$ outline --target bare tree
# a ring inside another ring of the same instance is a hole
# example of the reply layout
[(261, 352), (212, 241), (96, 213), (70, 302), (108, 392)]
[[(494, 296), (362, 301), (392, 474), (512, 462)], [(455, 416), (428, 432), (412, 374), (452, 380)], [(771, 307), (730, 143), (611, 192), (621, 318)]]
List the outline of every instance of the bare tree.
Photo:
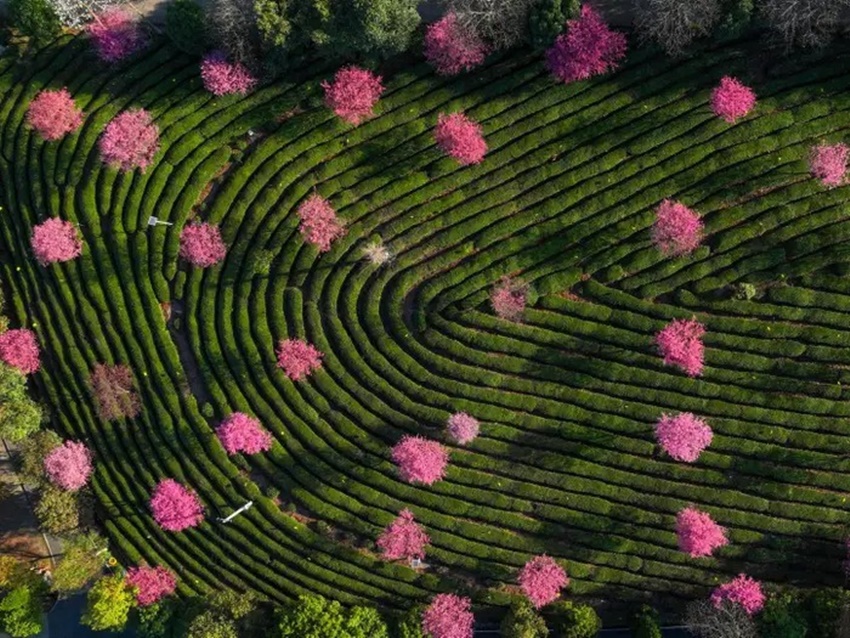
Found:
[(102, 13), (105, 9), (114, 4), (113, 0), (50, 0), (50, 3), (53, 7), (62, 24), (67, 27), (74, 28), (78, 28), (93, 20), (95, 15)]
[(447, 9), (455, 13), (460, 24), (486, 41), (496, 49), (505, 49), (518, 44), (526, 37), (528, 26), (528, 16), (532, 7), (538, 0), (444, 0)]
[(684, 622), (689, 632), (698, 638), (756, 638), (758, 634), (755, 623), (752, 619), (740, 605), (726, 601), (717, 607), (709, 600), (698, 600), (687, 605)]
[(820, 48), (829, 44), (839, 28), (842, 13), (850, 7), (850, 0), (761, 0), (759, 10), (766, 22), (779, 37), (787, 50), (795, 46), (806, 48)]
[(254, 70), (258, 69), (260, 64), (259, 39), (255, 17), (253, 0), (213, 0), (207, 12), (207, 16), (210, 32), (215, 43), (230, 56), (232, 60), (239, 62)]
[(635, 26), (642, 40), (657, 42), (670, 55), (681, 55), (684, 51), (696, 38), (709, 35), (721, 16), (721, 4), (719, 0), (635, 0)]

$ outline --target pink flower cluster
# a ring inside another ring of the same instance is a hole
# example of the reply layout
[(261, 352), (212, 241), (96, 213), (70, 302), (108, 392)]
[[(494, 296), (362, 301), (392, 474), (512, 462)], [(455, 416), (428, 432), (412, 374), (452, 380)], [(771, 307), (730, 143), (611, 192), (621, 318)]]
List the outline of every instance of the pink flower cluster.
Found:
[(57, 262), (64, 262), (78, 257), (82, 252), (82, 240), (76, 226), (70, 222), (55, 218), (51, 218), (33, 227), (31, 238), (31, 247), (38, 262), (44, 266)]
[(438, 121), (434, 134), (437, 145), (448, 155), (456, 160), (462, 165), (471, 165), (479, 163), (483, 160), (488, 148), (480, 125), (461, 112), (447, 114), (441, 113), (438, 117)]
[(65, 443), (55, 448), (44, 457), (44, 468), (47, 475), (54, 484), (68, 491), (77, 491), (86, 485), (92, 472), (92, 455), (89, 449), (82, 443), (67, 440)]
[(473, 638), (474, 616), (471, 610), (471, 599), (453, 594), (438, 594), (434, 598), (428, 608), (424, 611), (422, 619), (422, 629), (424, 633), (432, 638)]
[(382, 551), (383, 557), (389, 560), (409, 559), (416, 558), (422, 559), (426, 553), (424, 549), (430, 540), (428, 534), (415, 522), (413, 513), (407, 509), (403, 509), (395, 520), (386, 527), (376, 542), (378, 548)]
[(218, 226), (203, 222), (201, 223), (193, 223), (185, 226), (181, 233), (179, 255), (191, 264), (201, 268), (206, 268), (221, 262), (226, 256), (227, 248), (223, 240)]
[(533, 558), (526, 563), (519, 574), (518, 581), (523, 592), (529, 599), (536, 609), (554, 601), (559, 597), (561, 589), (569, 584), (569, 580), (565, 571), (555, 560), (544, 554)]
[(107, 124), (99, 141), (99, 149), (104, 162), (125, 171), (130, 171), (137, 167), (144, 171), (152, 162), (159, 148), (159, 128), (152, 121), (150, 114), (145, 109), (130, 109), (119, 114)]
[(12, 329), (0, 334), (0, 359), (6, 364), (16, 368), (24, 374), (30, 374), (36, 372), (40, 368), (39, 351), (38, 341), (34, 332), (28, 329)]
[(844, 183), (850, 149), (843, 142), (832, 145), (818, 145), (811, 148), (809, 158), (809, 166), (812, 176), (820, 180), (824, 186), (831, 187), (839, 186)]
[(76, 130), (81, 126), (83, 119), (83, 112), (77, 108), (67, 89), (63, 88), (59, 90), (43, 90), (29, 104), (26, 118), (27, 124), (31, 127), (44, 139), (50, 141), (55, 141)]
[(674, 416), (662, 415), (655, 427), (655, 434), (657, 442), (668, 455), (676, 460), (690, 463), (696, 461), (703, 450), (711, 444), (713, 433), (709, 425), (704, 421), (691, 413), (681, 413)]
[(682, 510), (677, 514), (676, 525), (679, 549), (693, 557), (702, 557), (711, 555), (714, 550), (727, 545), (729, 541), (726, 535), (726, 530), (715, 522), (708, 513), (703, 512), (693, 507), (689, 507)]
[(245, 66), (238, 62), (229, 62), (225, 53), (221, 51), (213, 51), (203, 57), (200, 67), (201, 76), (205, 89), (214, 95), (219, 96), (236, 93), (245, 95), (256, 86), (257, 80)]
[(581, 8), (580, 17), (566, 21), (566, 32), (558, 36), (553, 45), (546, 53), (547, 66), (552, 74), (562, 82), (567, 83), (582, 80), (614, 70), (618, 67), (620, 62), (626, 56), (627, 44), (625, 34), (611, 30), (598, 13), (591, 6), (584, 4)]
[(745, 85), (735, 78), (728, 76), (724, 76), (717, 87), (711, 93), (711, 108), (714, 113), (729, 123), (734, 123), (751, 112), (756, 105), (756, 96), (753, 90)]
[(449, 12), (438, 21), (428, 26), (424, 41), (424, 54), (429, 63), (434, 66), (440, 75), (455, 75), (463, 71), (469, 71), (482, 63), (486, 57), (488, 49), (484, 41), (474, 33), (464, 28), (459, 22), (457, 16), (454, 12)]
[(87, 30), (99, 58), (106, 62), (114, 62), (122, 60), (145, 46), (147, 41), (146, 37), (139, 24), (130, 14), (118, 8), (109, 8), (88, 25)]
[(666, 199), (656, 208), (656, 218), (651, 232), (653, 241), (660, 252), (666, 256), (679, 256), (691, 253), (699, 247), (703, 237), (703, 223), (698, 214), (683, 204), (677, 201)]
[(714, 589), (711, 595), (711, 602), (716, 607), (720, 607), (722, 603), (726, 601), (740, 605), (745, 610), (747, 614), (752, 615), (758, 612), (764, 607), (765, 595), (759, 582), (744, 574), (739, 574), (735, 579)]
[(521, 319), (527, 303), (527, 286), (504, 275), (500, 281), (492, 290), (490, 296), (491, 306), (498, 317), (512, 321), (518, 321)]
[(695, 377), (702, 373), (704, 364), (704, 346), (702, 340), (705, 330), (704, 326), (694, 319), (674, 319), (656, 335), (655, 340), (662, 356), (665, 365), (673, 365), (682, 369), (688, 376)]
[(400, 478), (405, 481), (412, 483), (419, 483), (430, 485), (444, 477), (449, 455), (448, 450), (438, 442), (417, 436), (405, 435), (392, 449), (391, 458), (398, 467)]
[(477, 419), (464, 412), (459, 412), (450, 416), (447, 422), (447, 431), (450, 438), (456, 443), (460, 445), (466, 445), (475, 439), (479, 432), (480, 425)]
[(306, 241), (316, 246), (319, 252), (327, 252), (331, 247), (333, 241), (345, 235), (345, 228), (337, 216), (335, 211), (328, 201), (316, 193), (314, 193), (301, 203), (297, 209), (297, 213), (301, 221), (299, 230)]
[(136, 603), (141, 607), (152, 605), (166, 596), (173, 594), (176, 589), (177, 581), (176, 574), (161, 566), (151, 567), (143, 565), (129, 568), (124, 581), (130, 586), (136, 589)]
[(217, 435), (227, 453), (231, 455), (241, 452), (248, 454), (255, 454), (270, 449), (272, 442), (272, 435), (263, 428), (259, 420), (241, 412), (235, 412), (224, 419), (216, 430)]
[(288, 339), (279, 341), (277, 352), (278, 367), (282, 368), (289, 379), (297, 381), (307, 377), (314, 371), (321, 368), (323, 354), (314, 346), (303, 340)]
[(199, 525), (204, 520), (204, 509), (197, 495), (173, 479), (164, 479), (158, 483), (153, 492), (150, 504), (154, 519), (164, 530), (176, 532)]
[(385, 89), (382, 83), (382, 78), (368, 70), (357, 66), (347, 66), (337, 70), (332, 83), (325, 81), (321, 85), (324, 90), (325, 104), (339, 117), (347, 122), (356, 126), (365, 119), (373, 115), (373, 110)]

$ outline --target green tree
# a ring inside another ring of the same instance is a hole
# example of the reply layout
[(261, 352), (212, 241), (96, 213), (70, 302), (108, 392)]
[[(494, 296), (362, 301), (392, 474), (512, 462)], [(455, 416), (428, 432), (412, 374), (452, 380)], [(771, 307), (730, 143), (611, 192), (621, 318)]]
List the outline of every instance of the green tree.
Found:
[(234, 620), (238, 620), (248, 615), (255, 609), (257, 601), (256, 595), (252, 592), (238, 592), (231, 589), (223, 589), (215, 592), (209, 596), (208, 600), (210, 608), (225, 616)]
[(736, 37), (741, 35), (749, 29), (752, 24), (754, 11), (754, 4), (753, 0), (724, 0), (722, 9), (723, 13), (718, 30), (718, 34), (722, 37)]
[(595, 610), (591, 606), (570, 601), (560, 601), (551, 605), (550, 609), (553, 617), (553, 627), (557, 638), (594, 638), (602, 627), (602, 622)]
[(524, 599), (512, 604), (508, 613), (503, 619), (501, 625), (501, 637), (506, 638), (546, 638), (549, 634), (545, 621), (528, 601)]
[(407, 50), (411, 46), (413, 37), (421, 19), (417, 10), (418, 0), (343, 0), (336, 8), (332, 15), (328, 41), (323, 51), (331, 57), (365, 57), (371, 59), (382, 59)]
[(280, 638), (343, 638), (343, 625), (345, 620), (343, 608), (337, 601), (328, 600), (318, 595), (301, 595), (296, 602), (283, 609), (279, 618)]
[(65, 491), (55, 486), (49, 484), (44, 486), (34, 510), (42, 528), (49, 533), (60, 535), (77, 529), (80, 524), (79, 498), (77, 494)]
[(15, 587), (0, 602), (0, 628), (14, 638), (23, 638), (39, 634), (43, 627), (40, 588), (34, 585), (29, 584)]
[(542, 50), (550, 48), (555, 40), (564, 30), (566, 21), (578, 15), (580, 8), (580, 0), (537, 0), (529, 12), (529, 40), (532, 47), (537, 50)]
[(813, 591), (807, 598), (803, 608), (807, 623), (810, 629), (810, 636), (835, 636), (837, 631), (843, 607), (850, 602), (850, 592), (837, 588), (824, 588)]
[(632, 627), (633, 638), (661, 638), (662, 635), (658, 620), (658, 615), (655, 609), (648, 605), (643, 605), (633, 618)]
[(135, 596), (132, 589), (126, 585), (123, 577), (118, 574), (101, 578), (88, 592), (86, 609), (80, 622), (96, 631), (113, 630), (120, 630), (126, 625), (129, 612), (135, 603)]
[(425, 638), (421, 627), (422, 619), (422, 614), (424, 610), (424, 606), (420, 605), (416, 605), (397, 618), (394, 625), (394, 634), (395, 638)]
[(186, 638), (238, 638), (238, 633), (234, 621), (227, 617), (212, 610), (206, 610), (194, 618), (189, 626)]
[(44, 468), (44, 458), (54, 449), (62, 444), (62, 438), (55, 432), (51, 430), (40, 430), (25, 438), (21, 443), (18, 453), (18, 473), (24, 482), (30, 484), (39, 484), (46, 480)]
[(64, 551), (52, 574), (52, 588), (56, 591), (62, 593), (78, 591), (83, 589), (96, 578), (103, 571), (103, 560), (101, 552), (107, 545), (106, 540), (96, 532), (91, 531), (75, 535), (63, 541)]
[(203, 10), (199, 4), (193, 0), (174, 0), (166, 6), (166, 33), (176, 47), (189, 54), (200, 55), (205, 49), (207, 45), (207, 35), (205, 25), (205, 19)]
[(49, 0), (9, 0), (8, 9), (11, 24), (24, 34), (30, 37), (38, 44), (46, 43), (58, 35), (61, 29), (61, 23)]
[(757, 617), (757, 622), (759, 630), (759, 635), (763, 638), (803, 638), (808, 633), (808, 626), (800, 603), (787, 591), (769, 596), (762, 611)]
[(39, 429), (43, 418), (42, 410), (27, 394), (25, 376), (10, 366), (0, 363), (0, 437), (13, 442), (22, 441)]
[(346, 638), (388, 638), (389, 634), (387, 624), (376, 608), (361, 606), (354, 606), (350, 610), (346, 619), (342, 635)]
[(171, 598), (159, 601), (153, 604), (138, 608), (138, 634), (140, 638), (169, 638), (174, 635), (173, 627), (175, 623), (177, 612), (176, 602)]

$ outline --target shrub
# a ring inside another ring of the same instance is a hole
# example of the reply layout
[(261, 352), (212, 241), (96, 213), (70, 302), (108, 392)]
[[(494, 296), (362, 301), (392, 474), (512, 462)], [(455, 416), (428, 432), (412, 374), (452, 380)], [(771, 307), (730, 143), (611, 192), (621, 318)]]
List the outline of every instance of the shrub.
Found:
[(183, 228), (180, 237), (179, 256), (194, 266), (204, 268), (210, 267), (225, 259), (227, 252), (227, 247), (223, 240), (218, 226), (204, 222), (196, 223), (189, 224)]
[(208, 609), (195, 616), (190, 623), (185, 634), (185, 638), (240, 638), (234, 621), (219, 614), (216, 610)]
[(300, 204), (297, 211), (300, 221), (299, 231), (307, 242), (316, 246), (320, 253), (329, 251), (333, 241), (345, 235), (345, 228), (338, 218), (333, 208), (327, 200), (316, 193), (314, 193)]
[(725, 75), (721, 80), (719, 85), (713, 89), (711, 96), (711, 108), (714, 113), (729, 123), (734, 123), (751, 112), (756, 105), (756, 96), (753, 90), (743, 84), (735, 78)]
[(395, 520), (387, 526), (379, 537), (376, 544), (386, 560), (393, 560), (418, 558), (423, 559), (425, 554), (424, 548), (431, 541), (420, 525), (415, 522), (413, 513), (407, 509), (403, 509)]
[(674, 319), (656, 335), (655, 341), (663, 358), (664, 364), (677, 366), (689, 376), (694, 377), (698, 376), (702, 373), (704, 364), (704, 346), (702, 340), (705, 330), (704, 326), (694, 319), (685, 320), (681, 319)]
[(204, 11), (200, 5), (193, 0), (173, 0), (166, 5), (166, 33), (176, 47), (187, 53), (197, 55), (201, 54), (206, 47), (207, 42)]
[(689, 507), (682, 510), (677, 514), (676, 525), (679, 549), (693, 557), (710, 556), (715, 549), (725, 546), (729, 542), (726, 535), (726, 530), (715, 522), (710, 515), (693, 507)]
[(662, 634), (659, 623), (657, 611), (648, 605), (643, 605), (635, 615), (632, 622), (632, 632), (633, 638), (662, 638)]
[(169, 570), (161, 566), (152, 567), (144, 565), (128, 568), (125, 579), (127, 584), (136, 590), (136, 603), (140, 606), (148, 606), (175, 592), (177, 583), (176, 575)]
[(43, 628), (43, 622), (42, 601), (36, 586), (31, 584), (24, 584), (10, 590), (0, 601), (0, 629), (13, 638), (24, 638), (28, 636), (34, 636), (41, 633)]
[(387, 625), (378, 610), (372, 607), (360, 606), (353, 606), (348, 613), (340, 636), (346, 638), (389, 638), (389, 633)]
[(83, 112), (76, 105), (66, 87), (58, 90), (44, 90), (38, 93), (28, 106), (26, 121), (42, 138), (48, 141), (55, 141), (76, 130), (81, 126), (83, 119)]
[(503, 276), (498, 284), (491, 290), (490, 297), (490, 303), (496, 315), (500, 318), (512, 321), (519, 321), (522, 317), (527, 303), (528, 293), (528, 286), (522, 282), (513, 279), (507, 276)]
[(115, 630), (121, 630), (126, 625), (129, 612), (134, 604), (134, 594), (125, 582), (123, 576), (116, 574), (101, 578), (88, 592), (86, 608), (80, 622), (96, 631)]
[(173, 479), (164, 479), (158, 483), (153, 492), (150, 505), (155, 520), (165, 530), (176, 532), (199, 525), (204, 519), (203, 506), (195, 493), (191, 491)]
[(316, 370), (320, 369), (322, 365), (321, 361), (323, 354), (311, 344), (302, 340), (287, 339), (279, 341), (277, 352), (277, 366), (283, 369), (288, 378), (294, 381), (298, 381), (308, 376)]
[(512, 603), (509, 611), (503, 619), (500, 626), (501, 638), (546, 638), (550, 635), (545, 621), (528, 601), (524, 600)]
[(27, 328), (7, 330), (0, 335), (0, 360), (24, 374), (32, 374), (40, 369), (39, 348), (35, 333)]
[(79, 256), (82, 252), (82, 241), (79, 231), (75, 225), (70, 222), (55, 218), (51, 218), (33, 227), (31, 238), (31, 247), (38, 262), (44, 266), (58, 262), (66, 262)]
[[(790, 593), (783, 593), (779, 592), (767, 597), (764, 607), (758, 618), (759, 635), (763, 638), (803, 638), (807, 635), (813, 635), (809, 627), (801, 606)], [(836, 634), (828, 631), (822, 634), (813, 634), (827, 636)]]
[(124, 171), (129, 171), (139, 167), (143, 172), (152, 162), (159, 148), (159, 128), (152, 121), (150, 114), (143, 109), (131, 109), (121, 113), (108, 123), (99, 141), (99, 147), (102, 160), (109, 165)]
[(559, 638), (595, 638), (602, 627), (602, 622), (594, 608), (588, 605), (575, 603), (568, 601), (559, 601), (552, 606), (553, 621), (552, 626)]
[(471, 442), (478, 436), (479, 430), (479, 421), (465, 412), (459, 412), (450, 416), (447, 422), (447, 431), (450, 439), (460, 445), (465, 445)]
[(203, 57), (200, 67), (201, 76), (205, 89), (217, 97), (230, 94), (238, 94), (245, 95), (256, 86), (257, 80), (245, 66), (238, 62), (230, 62), (223, 51), (212, 51)]
[(656, 218), (652, 228), (652, 239), (659, 251), (666, 256), (679, 256), (689, 254), (698, 248), (703, 238), (703, 223), (697, 213), (679, 202), (667, 199), (662, 202), (656, 210)]
[(463, 71), (469, 71), (483, 63), (488, 52), (485, 42), (474, 32), (463, 27), (459, 22), (455, 13), (449, 11), (445, 16), (427, 27), (424, 42), (424, 54), (429, 63), (434, 67), (439, 75), (455, 75)]
[(90, 451), (84, 444), (73, 441), (67, 441), (62, 445), (56, 447), (45, 457), (44, 464), (46, 474), (53, 483), (63, 489), (70, 491), (77, 491), (86, 485), (92, 472), (92, 455)]
[(471, 610), (471, 599), (453, 594), (437, 594), (422, 615), (422, 627), (424, 632), (434, 638), (472, 638), (473, 634), (474, 616)]
[(23, 34), (32, 38), (37, 45), (45, 44), (60, 33), (61, 25), (58, 15), (49, 0), (9, 0), (8, 7), (9, 16), (11, 24)]
[(713, 435), (711, 428), (701, 419), (690, 413), (681, 413), (675, 416), (662, 415), (655, 427), (655, 435), (658, 443), (666, 453), (676, 460), (687, 462), (695, 462), (702, 451), (710, 445)]
[(106, 545), (106, 540), (95, 532), (91, 531), (63, 539), (63, 550), (62, 555), (51, 575), (51, 586), (53, 590), (62, 593), (69, 593), (83, 590), (102, 573), (104, 562), (102, 552)]
[(49, 484), (42, 489), (34, 510), (42, 529), (51, 534), (61, 535), (74, 530), (80, 526), (80, 506), (78, 497), (76, 493), (63, 490)]
[(580, 14), (580, 0), (537, 0), (529, 14), (529, 34), (531, 46), (538, 51), (542, 51), (551, 47), (557, 38), (563, 31), (567, 20), (574, 18)]
[(405, 435), (401, 440), (392, 450), (391, 454), (393, 462), (397, 465), (400, 478), (405, 481), (412, 483), (419, 483), (430, 485), (444, 477), (446, 466), (448, 462), (449, 452), (439, 442), (416, 436)]
[(282, 610), (279, 619), (280, 638), (323, 638), (343, 635), (344, 611), (340, 603), (334, 600), (328, 600), (320, 595), (300, 595), (295, 603), (289, 605)]
[(382, 78), (368, 70), (353, 65), (341, 68), (336, 72), (333, 82), (324, 81), (321, 85), (324, 90), (324, 97), (325, 103), (338, 117), (355, 126), (374, 114), (374, 108), (385, 89), (382, 83)]
[(456, 160), (462, 165), (470, 165), (480, 163), (487, 151), (487, 145), (480, 125), (469, 118), (461, 112), (449, 114), (440, 113), (438, 117), (438, 122), (434, 132), (436, 142), (443, 152)]
[(115, 7), (106, 10), (95, 18), (88, 26), (87, 30), (98, 57), (105, 62), (116, 62), (124, 59), (143, 48), (147, 43), (147, 39), (138, 22), (128, 13), (122, 9)]
[(46, 478), (44, 467), (44, 459), (51, 451), (62, 444), (61, 436), (51, 430), (40, 430), (28, 436), (21, 441), (18, 453), (19, 466), (18, 473), (23, 482), (38, 485)]
[(96, 403), (99, 416), (102, 420), (107, 421), (122, 418), (133, 418), (138, 415), (141, 409), (141, 403), (138, 395), (134, 388), (134, 379), (131, 370), (125, 365), (96, 364), (93, 369), (88, 382), (89, 388)]
[(711, 602), (715, 607), (719, 607), (725, 602), (735, 603), (741, 606), (748, 615), (752, 616), (764, 607), (765, 597), (759, 582), (744, 574), (739, 574), (736, 578), (715, 588), (711, 595)]
[(254, 454), (270, 449), (272, 442), (271, 434), (262, 427), (259, 420), (241, 412), (237, 412), (228, 416), (216, 430), (218, 437), (228, 454), (232, 455), (241, 452), (248, 454)]
[(831, 188), (843, 184), (847, 168), (848, 154), (850, 150), (847, 145), (840, 143), (832, 145), (818, 145), (811, 148), (809, 156), (809, 168), (812, 176), (820, 180), (823, 185)]
[[(23, 441), (38, 431), (40, 427), (43, 415), (40, 407), (30, 397), (27, 392), (26, 379), (19, 369), (4, 363), (0, 367), (0, 404), (2, 408), (0, 412), (0, 438), (4, 438), (16, 443)], [(3, 352), (2, 345), (3, 341), (2, 336), (8, 333), (1, 333), (0, 338), (0, 357)]]
[(558, 598), (561, 589), (569, 584), (569, 580), (565, 571), (555, 560), (544, 554), (530, 559), (520, 571), (518, 581), (523, 592), (535, 608), (539, 608), (552, 602)]
[(611, 30), (596, 11), (590, 5), (582, 5), (579, 18), (568, 20), (566, 33), (557, 37), (554, 44), (546, 53), (547, 66), (552, 74), (564, 84), (588, 78), (615, 70), (625, 56), (627, 48), (625, 36), (621, 33)]

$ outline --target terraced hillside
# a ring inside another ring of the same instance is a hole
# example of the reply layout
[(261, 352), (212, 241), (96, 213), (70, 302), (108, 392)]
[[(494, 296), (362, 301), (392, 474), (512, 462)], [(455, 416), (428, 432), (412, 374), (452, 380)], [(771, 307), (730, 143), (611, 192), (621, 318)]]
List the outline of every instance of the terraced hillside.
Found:
[[(240, 98), (214, 99), (201, 88), (196, 62), (161, 43), (131, 64), (109, 69), (97, 65), (83, 40), (68, 38), (19, 67), (2, 57), (2, 199), (2, 273), (21, 324), (36, 326), (46, 367), (34, 379), (66, 435), (88, 440), (98, 455), (94, 486), (110, 537), (131, 562), (143, 558), (175, 568), (185, 594), (225, 585), (250, 587), (277, 601), (311, 590), (349, 602), (370, 600), (401, 608), (447, 587), (471, 587), (478, 601), (504, 602), (518, 570), (531, 555), (545, 552), (567, 562), (573, 594), (619, 598), (695, 595), (743, 570), (760, 579), (825, 584), (838, 583), (850, 477), (847, 390), (850, 349), (846, 188), (826, 190), (806, 173), (806, 149), (817, 140), (841, 141), (850, 122), (848, 51), (831, 52), (826, 61), (761, 65), (755, 51), (728, 46), (681, 63), (634, 52), (624, 70), (598, 81), (556, 86), (535, 57), (506, 58), (453, 82), (435, 77), (424, 64), (393, 76), (375, 118), (352, 130), (321, 106), (318, 85), (333, 69), (320, 69)], [(446, 417), (462, 409), (482, 421), (482, 435), (467, 449), (453, 448), (448, 477), (429, 488), (399, 482), (388, 449), (406, 432), (441, 438)], [(128, 104), (149, 108), (163, 132), (163, 149), (146, 175), (103, 169), (95, 143), (106, 122)], [(133, 422), (100, 423), (84, 381), (100, 361), (128, 363), (139, 381), (145, 409)], [(673, 196), (704, 214), (707, 243), (691, 258), (664, 259), (649, 242), (654, 205)], [(65, 85), (88, 115), (81, 131), (54, 145), (41, 142), (22, 124), (27, 103), (40, 89)], [(431, 535), (427, 572), (382, 562), (364, 548), (403, 507), (410, 507)], [(669, 319), (695, 315), (707, 326), (705, 374), (696, 380), (663, 366), (652, 337)], [(652, 427), (661, 413), (693, 411), (711, 422), (715, 440), (694, 466), (673, 462), (656, 451)], [(207, 523), (177, 535), (160, 530), (146, 508), (151, 489), (163, 477), (175, 477), (197, 489), (208, 508)], [(431, 132), (438, 113), (461, 108), (481, 123), (491, 149), (482, 165), (461, 169), (437, 150)], [(692, 502), (730, 529), (731, 544), (712, 559), (691, 559), (676, 549), (674, 514)], [(86, 240), (82, 259), (45, 268), (31, 258), (31, 225), (52, 214), (77, 221)], [(231, 462), (214, 436), (213, 426), (235, 409), (256, 414), (276, 437), (271, 452)], [(223, 266), (191, 271), (177, 259), (179, 230), (194, 215), (221, 225), (230, 250)], [(298, 233), (295, 206), (314, 189), (332, 201), (349, 232), (321, 257)], [(756, 114), (732, 127), (711, 114), (708, 91), (726, 73), (736, 73), (760, 94)], [(324, 368), (306, 381), (292, 383), (276, 366), (274, 343), (286, 336), (306, 337), (325, 353)], [(522, 325), (498, 320), (486, 302), (491, 285), (507, 273), (533, 284), (533, 298)], [(379, 236), (395, 257), (381, 268), (362, 260), (362, 248)], [(757, 283), (761, 295), (751, 302), (730, 299), (732, 284)], [(226, 526), (214, 522), (250, 499), (256, 506)], [(274, 254), (268, 275), (255, 266), (261, 250)], [(152, 213), (175, 226), (146, 226)], [(263, 495), (279, 487), (282, 506)], [(315, 520), (332, 527), (319, 535)]]

